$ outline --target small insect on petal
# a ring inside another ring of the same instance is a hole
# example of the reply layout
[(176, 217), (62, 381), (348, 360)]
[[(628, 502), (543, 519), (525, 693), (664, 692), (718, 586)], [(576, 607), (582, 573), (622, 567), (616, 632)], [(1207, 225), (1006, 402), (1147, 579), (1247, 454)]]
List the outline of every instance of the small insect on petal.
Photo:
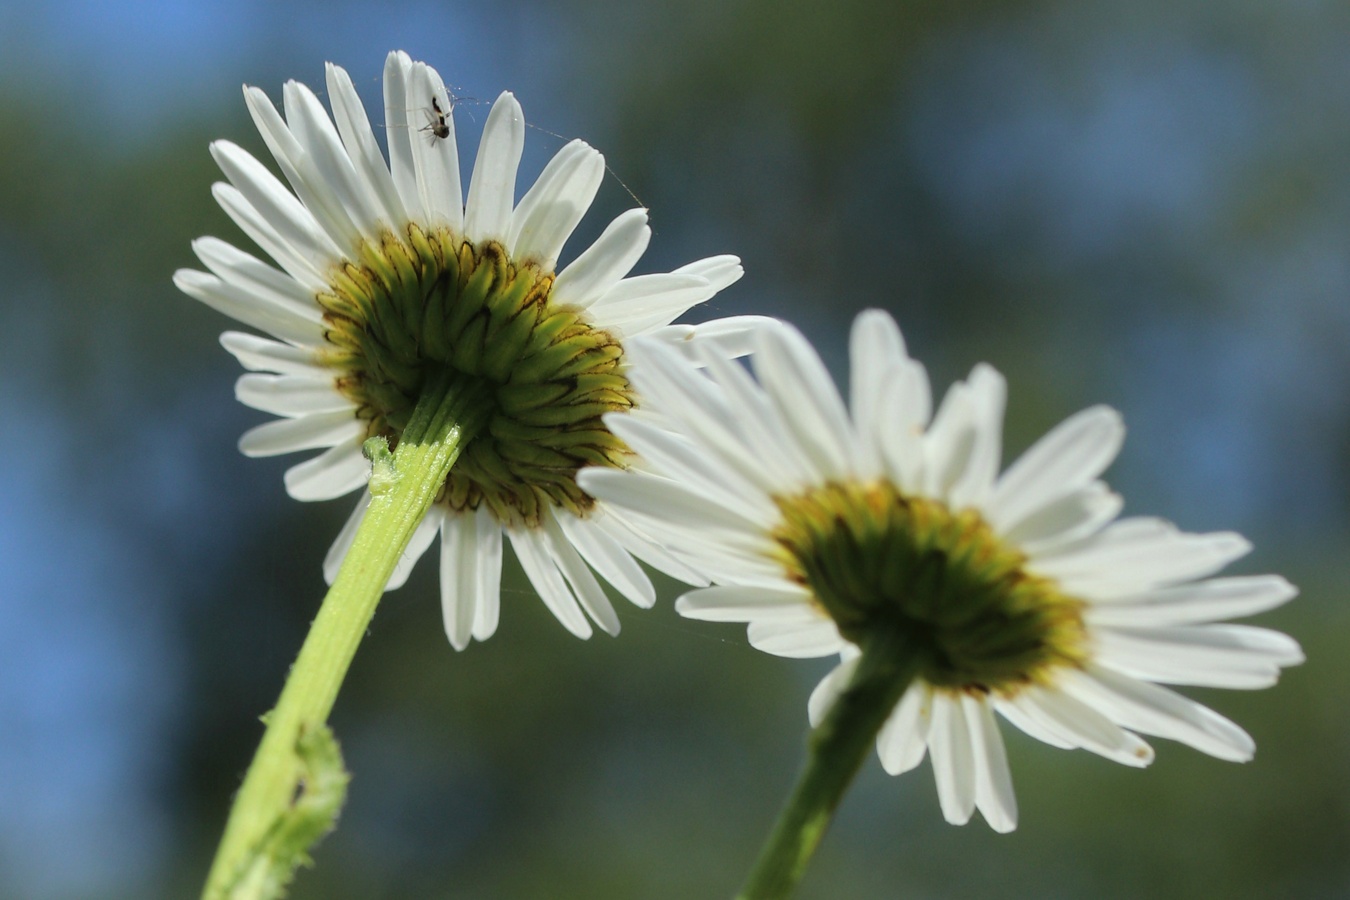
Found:
[(448, 110), (442, 110), (438, 98), (433, 96), (431, 100), (432, 109), (425, 111), (429, 122), (419, 131), (430, 134), (430, 139), (433, 143), (438, 139), (444, 139), (450, 136), (450, 127), (447, 121)]

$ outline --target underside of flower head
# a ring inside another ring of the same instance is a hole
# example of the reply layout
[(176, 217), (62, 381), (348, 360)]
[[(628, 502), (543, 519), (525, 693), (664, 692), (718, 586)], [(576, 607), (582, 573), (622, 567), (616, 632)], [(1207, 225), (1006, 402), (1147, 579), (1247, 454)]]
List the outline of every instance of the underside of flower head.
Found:
[[(259, 88), (245, 88), (245, 102), (285, 181), (236, 144), (218, 140), (211, 149), (229, 183), (215, 185), (215, 197), (235, 222), (275, 261), (276, 267), (211, 237), (193, 245), (209, 272), (181, 270), (174, 280), (184, 292), (272, 337), (226, 332), (221, 341), (249, 370), (235, 388), (241, 402), (283, 418), (251, 429), (239, 444), (249, 456), (324, 449), (286, 472), (286, 489), (299, 500), (330, 499), (364, 487), (371, 471), (360, 450), (367, 437), (380, 436), (395, 448), (425, 385), (452, 375), (487, 406), (429, 514), (389, 583), (397, 588), (440, 529), (446, 628), (456, 648), (495, 629), (501, 534), (509, 537), (536, 588), (570, 631), (589, 636), (588, 618), (615, 632), (619, 623), (588, 565), (631, 600), (649, 606), (655, 595), (632, 555), (686, 578), (698, 578), (617, 514), (602, 513), (575, 480), (580, 466), (623, 466), (631, 454), (602, 418), (636, 405), (624, 349), (629, 338), (646, 334), (688, 353), (704, 343), (726, 356), (743, 354), (751, 319), (673, 326), (672, 320), (738, 279), (742, 270), (735, 256), (710, 257), (666, 273), (630, 276), (651, 238), (645, 209), (628, 210), (565, 267), (557, 260), (605, 178), (601, 153), (578, 139), (564, 145), (518, 202), (514, 190), (526, 129), (520, 105), (503, 92), (487, 117), (467, 193), (461, 185), (452, 100), (435, 70), (396, 51), (386, 61), (384, 80), (386, 159), (349, 75), (331, 64), (326, 73), (332, 116), (305, 85), (286, 83), (281, 112)], [(363, 498), (324, 566), (331, 580), (367, 505)]]
[(441, 498), (454, 510), (473, 510), (484, 504), (500, 522), (536, 525), (550, 505), (583, 516), (593, 503), (575, 484), (575, 473), (582, 465), (617, 465), (627, 451), (602, 423), (601, 415), (633, 406), (620, 343), (614, 336), (590, 324), (583, 311), (551, 303), (553, 273), (513, 263), (500, 243), (488, 242), (480, 249), (444, 227), (428, 233), (409, 223), (404, 241), (387, 236), (380, 246), (367, 246), (360, 263), (345, 263), (332, 291), (320, 294), (333, 366), (343, 371), (337, 386), (356, 406), (356, 416), (368, 422), (367, 434), (384, 436), (395, 446), (430, 370), (448, 369), (481, 383), (492, 405), (486, 425), (465, 449), (447, 481)]
[(783, 521), (773, 536), (782, 549), (780, 558), (789, 580), (802, 585), (834, 623), (842, 637), (859, 646), (878, 631), (899, 635), (922, 656), (918, 677), (937, 687), (981, 694), (1012, 693), (1027, 684), (1052, 681), (1057, 667), (1078, 665), (1087, 655), (1082, 601), (1062, 594), (1053, 581), (1027, 572), (1025, 555), (1002, 541), (974, 509), (955, 512), (939, 501), (906, 495), (885, 479), (870, 483), (833, 483), (777, 499)]
[(1004, 379), (984, 364), (949, 390), (935, 411), (925, 370), (910, 357), (891, 317), (876, 311), (860, 314), (852, 332), (850, 401), (845, 405), (820, 359), (799, 332), (778, 323), (759, 327), (751, 371), (724, 360), (707, 358), (701, 371), (657, 344), (634, 342), (642, 412), (609, 424), (645, 460), (641, 468), (581, 471), (584, 489), (653, 528), (659, 519), (672, 550), (715, 582), (680, 598), (676, 609), (689, 618), (748, 623), (749, 640), (761, 650), (793, 658), (840, 654), (842, 662), (816, 689), (808, 706), (812, 723), (820, 723), (859, 669), (861, 655), (879, 633), (903, 637), (889, 646), (917, 647), (919, 671), (876, 738), (881, 762), (894, 775), (931, 758), (944, 814), (951, 823), (966, 823), (977, 807), (999, 832), (1016, 826), (1016, 804), (995, 713), (1053, 747), (1087, 749), (1128, 766), (1147, 765), (1153, 752), (1139, 734), (1173, 738), (1221, 759), (1248, 760), (1255, 746), (1243, 729), (1162, 684), (1255, 688), (1273, 685), (1281, 668), (1303, 660), (1298, 644), (1279, 632), (1220, 621), (1277, 607), (1297, 592), (1279, 576), (1210, 577), (1251, 548), (1235, 533), (1187, 534), (1156, 518), (1118, 518), (1123, 502), (1098, 479), (1122, 446), (1123, 426), (1115, 411), (1095, 406), (1064, 421), (1000, 474)]

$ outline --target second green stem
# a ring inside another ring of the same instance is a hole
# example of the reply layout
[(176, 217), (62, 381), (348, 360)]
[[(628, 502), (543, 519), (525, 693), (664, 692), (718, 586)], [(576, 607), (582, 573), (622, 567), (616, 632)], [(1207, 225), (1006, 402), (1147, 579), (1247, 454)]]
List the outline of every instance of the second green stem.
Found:
[(787, 897), (800, 880), (824, 834), (843, 795), (875, 742), (876, 736), (920, 668), (912, 647), (899, 633), (877, 633), (865, 647), (850, 680), (818, 727), (810, 734), (807, 764), (739, 896), (739, 900), (765, 900)]

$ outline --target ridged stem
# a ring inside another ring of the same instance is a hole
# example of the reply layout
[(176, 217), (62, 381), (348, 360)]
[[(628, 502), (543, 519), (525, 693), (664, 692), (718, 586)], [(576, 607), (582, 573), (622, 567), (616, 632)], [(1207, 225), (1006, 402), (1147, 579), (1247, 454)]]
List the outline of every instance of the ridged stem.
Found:
[[(367, 441), (367, 454), (372, 457), (371, 501), (352, 544), (297, 657), (275, 708), (266, 716), (266, 731), (234, 802), (202, 895), (205, 900), (265, 900), (279, 895), (295, 866), (304, 861), (307, 844), (329, 829), (321, 828), (304, 846), (279, 849), (279, 838), (298, 830), (291, 821), (314, 775), (304, 740), (323, 728), (352, 660), (396, 564), (445, 481), (461, 451), (485, 423), (488, 403), (479, 382), (446, 370), (428, 374), (412, 416), (393, 455), (381, 438)], [(278, 858), (283, 851), (293, 858)]]

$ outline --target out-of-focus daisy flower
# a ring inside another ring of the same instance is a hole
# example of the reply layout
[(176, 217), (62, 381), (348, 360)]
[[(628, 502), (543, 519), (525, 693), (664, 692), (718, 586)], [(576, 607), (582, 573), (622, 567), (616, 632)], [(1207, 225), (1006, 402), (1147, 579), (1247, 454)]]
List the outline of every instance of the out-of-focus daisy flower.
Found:
[(706, 572), (716, 584), (682, 596), (676, 608), (691, 619), (748, 622), (750, 643), (767, 652), (794, 657), (843, 657), (809, 699), (810, 720), (819, 724), (848, 684), (870, 639), (896, 635), (916, 653), (914, 676), (877, 735), (876, 746), (886, 771), (898, 775), (931, 757), (944, 816), (965, 824), (977, 807), (996, 831), (1013, 830), (1018, 813), (996, 712), (1031, 736), (1059, 748), (1084, 748), (1126, 765), (1147, 766), (1154, 752), (1139, 734), (1172, 738), (1223, 760), (1249, 760), (1255, 745), (1241, 727), (1160, 684), (1256, 689), (1275, 683), (1281, 667), (1302, 661), (1299, 645), (1279, 632), (1218, 621), (1268, 610), (1294, 597), (1295, 589), (1280, 576), (1210, 577), (1250, 548), (1237, 533), (1188, 534), (1157, 518), (1118, 518), (1123, 502), (1098, 478), (1122, 446), (1123, 426), (1115, 410), (1093, 406), (1060, 424), (999, 475), (1005, 380), (986, 364), (950, 389), (934, 414), (926, 370), (911, 358), (891, 317), (873, 310), (858, 317), (851, 336), (851, 398), (846, 407), (817, 354), (797, 331), (778, 323), (761, 329), (753, 357), (755, 381), (741, 365), (708, 356), (702, 371), (655, 343), (635, 346), (643, 410), (608, 423), (644, 460), (632, 470), (584, 470), (578, 480), (588, 492), (665, 531), (671, 551)]
[[(180, 270), (174, 280), (182, 291), (271, 337), (226, 331), (220, 341), (248, 370), (235, 389), (241, 403), (282, 417), (246, 432), (239, 445), (250, 457), (325, 449), (286, 472), (286, 490), (298, 500), (328, 500), (365, 487), (371, 469), (361, 450), (367, 437), (382, 436), (395, 446), (427, 379), (450, 375), (487, 398), (484, 424), (464, 449), (388, 584), (397, 588), (439, 534), (445, 629), (456, 649), (491, 635), (497, 626), (503, 533), (544, 601), (568, 629), (584, 638), (592, 633), (588, 617), (613, 634), (619, 622), (592, 569), (637, 605), (650, 606), (655, 594), (634, 556), (685, 578), (695, 578), (616, 513), (601, 509), (574, 481), (579, 466), (624, 464), (630, 450), (603, 424), (602, 415), (634, 405), (624, 350), (628, 338), (649, 334), (689, 349), (702, 338), (733, 354), (745, 323), (732, 318), (702, 326), (671, 326), (672, 320), (738, 279), (743, 272), (735, 256), (708, 257), (670, 273), (629, 276), (651, 238), (645, 209), (620, 214), (591, 246), (558, 271), (558, 257), (604, 180), (604, 157), (580, 139), (564, 145), (517, 203), (516, 175), (524, 140), (524, 117), (514, 96), (503, 92), (488, 114), (466, 198), (463, 194), (450, 95), (434, 68), (391, 52), (384, 70), (386, 161), (348, 73), (331, 63), (326, 70), (332, 118), (309, 88), (293, 81), (284, 87), (284, 118), (259, 88), (245, 88), (247, 106), (286, 182), (237, 145), (221, 140), (210, 147), (228, 182), (215, 185), (214, 196), (238, 226), (270, 256), (275, 266), (210, 236), (193, 245), (208, 271)], [(332, 581), (368, 504), (365, 494), (325, 560), (325, 575)]]

